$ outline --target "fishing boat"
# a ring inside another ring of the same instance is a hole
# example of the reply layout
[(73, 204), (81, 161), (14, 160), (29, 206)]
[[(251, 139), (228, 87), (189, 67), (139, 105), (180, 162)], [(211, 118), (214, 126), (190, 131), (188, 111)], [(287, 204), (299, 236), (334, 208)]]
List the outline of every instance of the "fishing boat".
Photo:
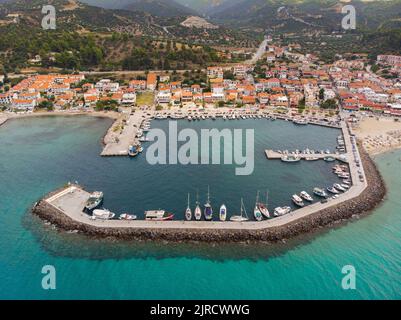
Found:
[(235, 222), (244, 222), (249, 220), (248, 216), (247, 215), (246, 210), (243, 203), (243, 199), (241, 197), (241, 211), (240, 215), (235, 215), (230, 218), (230, 221)]
[(188, 201), (187, 208), (185, 212), (185, 217), (187, 221), (190, 221), (192, 218), (192, 211), (190, 207), (190, 195), (188, 192)]
[(103, 196), (104, 198), (103, 192), (102, 192), (97, 191), (92, 193), (86, 203), (85, 208), (86, 210), (91, 211), (95, 209), (100, 206), (103, 201)]
[(202, 216), (202, 212), (200, 207), (199, 196), (197, 192), (197, 197), (196, 206), (194, 214), (195, 218), (197, 221), (201, 220)]
[(281, 157), (281, 161), (286, 162), (294, 163), (295, 162), (299, 162), (301, 159), (302, 158), (296, 155), (285, 155)]
[(145, 211), (145, 220), (150, 221), (162, 221), (173, 220), (174, 216), (174, 214), (166, 212), (165, 210), (153, 210), (149, 211)]
[(139, 151), (137, 147), (135, 146), (130, 146), (128, 152), (129, 157), (136, 157), (139, 153)]
[(270, 217), (270, 213), (268, 209), (268, 190), (266, 193), (266, 203), (264, 204), (260, 202), (259, 204), (258, 202), (258, 206), (260, 211), (265, 218), (269, 219)]
[(293, 195), (292, 197), (292, 201), (298, 206), (300, 207), (304, 207), (305, 205), (302, 199), (297, 195)]
[(327, 198), (327, 194), (323, 189), (319, 188), (314, 188), (313, 193), (320, 197)]
[(226, 221), (227, 215), (227, 209), (225, 205), (223, 205), (225, 204), (221, 205), (219, 212), (219, 217), (220, 221)]
[(254, 216), (256, 221), (261, 221), (263, 220), (263, 216), (259, 208), (259, 190), (257, 193), (255, 205), (254, 210)]
[(333, 162), (337, 160), (333, 157), (326, 157), (325, 156), (324, 161), (329, 162)]
[(341, 186), (341, 185), (337, 183), (332, 186), (339, 191), (345, 192), (347, 190)]
[(340, 184), (344, 189), (348, 190), (350, 187), (348, 184)]
[(333, 194), (339, 194), (339, 191), (333, 187), (329, 187), (328, 186), (327, 191)]
[(133, 220), (137, 220), (137, 216), (136, 215), (132, 215), (127, 213), (124, 213), (119, 216), (119, 220), (129, 220), (127, 221)]
[(305, 119), (294, 119), (293, 122), (294, 124), (301, 125), (307, 125), (310, 123)]
[(274, 213), (274, 215), (275, 217), (282, 216), (289, 213), (290, 211), (291, 213), (291, 208), (287, 206), (283, 207), (279, 207), (275, 208)]
[(204, 214), (205, 218), (207, 221), (211, 221), (213, 218), (213, 210), (210, 201), (210, 189), (208, 185), (208, 192), (207, 201), (205, 205), (204, 206)]
[(115, 214), (110, 211), (106, 209), (97, 209), (93, 211), (93, 215), (91, 216), (95, 219), (104, 220), (109, 220), (114, 218), (115, 216)]
[(313, 202), (313, 198), (305, 191), (303, 191), (300, 193), (300, 197), (305, 200), (311, 202)]

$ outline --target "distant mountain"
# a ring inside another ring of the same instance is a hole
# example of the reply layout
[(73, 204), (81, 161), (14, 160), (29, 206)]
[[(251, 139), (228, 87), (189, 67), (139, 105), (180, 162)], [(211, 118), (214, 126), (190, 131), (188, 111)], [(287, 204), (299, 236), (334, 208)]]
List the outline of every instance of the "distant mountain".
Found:
[(137, 11), (143, 11), (157, 16), (166, 17), (183, 16), (196, 15), (197, 13), (193, 10), (182, 5), (178, 3), (173, 0), (131, 0), (131, 3), (123, 7), (123, 9)]
[[(216, 21), (232, 26), (247, 28), (273, 29), (279, 31), (299, 31), (303, 29), (314, 29), (318, 28), (330, 30), (336, 30), (341, 29), (341, 23), (343, 15), (340, 9), (347, 3), (334, 0), (234, 0), (228, 2), (224, 1), (218, 6), (209, 12), (210, 17)], [(351, 1), (356, 10), (357, 16), (357, 25), (360, 28), (378, 28), (392, 20), (396, 26), (399, 22), (401, 14), (401, 0), (373, 1), (358, 1)]]
[(164, 17), (185, 16), (198, 14), (194, 10), (183, 5), (179, 3), (174, 0), (81, 0), (81, 2), (91, 5), (109, 9), (122, 9), (134, 11), (142, 11), (154, 15)]

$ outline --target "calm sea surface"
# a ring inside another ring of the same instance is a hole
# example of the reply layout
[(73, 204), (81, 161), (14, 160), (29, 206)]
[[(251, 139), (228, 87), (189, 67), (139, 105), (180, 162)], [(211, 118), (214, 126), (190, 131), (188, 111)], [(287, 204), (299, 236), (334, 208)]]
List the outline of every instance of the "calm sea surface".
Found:
[[(134, 159), (122, 158), (100, 158), (101, 138), (112, 120), (87, 117), (50, 117), (9, 121), (0, 128), (0, 298), (35, 299), (218, 299), (294, 299), (298, 298), (315, 299), (389, 299), (401, 298), (401, 201), (399, 196), (401, 189), (401, 151), (380, 156), (376, 160), (389, 188), (388, 199), (370, 216), (342, 227), (277, 246), (259, 245), (224, 245), (112, 242), (93, 240), (77, 234), (61, 234), (29, 214), (29, 207), (42, 196), (69, 181), (77, 181), (90, 190), (103, 190), (106, 196), (104, 206), (117, 213), (132, 212), (142, 217), (144, 210), (163, 208), (175, 212), (177, 219), (183, 218), (188, 191), (193, 202), (198, 189), (200, 201), (205, 203), (208, 184), (211, 189), (211, 199), (216, 212), (223, 202), (227, 205), (230, 214), (238, 213), (242, 196), (250, 215), (257, 191), (269, 190), (269, 208), (291, 204), (290, 195), (305, 190), (310, 191), (316, 186), (325, 187), (338, 180), (331, 172), (331, 165), (322, 161), (285, 164), (280, 161), (268, 161), (264, 154), (264, 149), (334, 149), (339, 131), (312, 126), (296, 126), (289, 122), (262, 120), (178, 122), (179, 129), (188, 127), (199, 131), (204, 128), (255, 129), (255, 170), (251, 176), (235, 176), (236, 165), (209, 165), (187, 166), (178, 165), (150, 166), (143, 155)], [(44, 265), (54, 265), (57, 272), (57, 290), (47, 292), (41, 288), (41, 270)], [(342, 266), (353, 264), (357, 272), (357, 290), (345, 291), (341, 288)], [(152, 128), (168, 129), (168, 121), (153, 121)]]

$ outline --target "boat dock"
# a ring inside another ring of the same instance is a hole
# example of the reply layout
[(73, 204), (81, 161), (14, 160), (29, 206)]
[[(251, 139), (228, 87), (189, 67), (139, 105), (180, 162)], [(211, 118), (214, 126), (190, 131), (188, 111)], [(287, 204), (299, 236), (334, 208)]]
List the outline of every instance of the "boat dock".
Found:
[(107, 139), (106, 144), (100, 156), (106, 157), (121, 156), (128, 156), (128, 151), (130, 146), (138, 143), (136, 136), (139, 129), (141, 125), (146, 119), (145, 113), (141, 112), (136, 112), (132, 114), (124, 117), (117, 121), (109, 130), (106, 136)]
[(324, 153), (307, 153), (309, 154), (303, 153), (296, 153), (298, 154), (291, 153), (285, 154), (272, 150), (265, 150), (265, 154), (266, 156), (269, 160), (280, 159), (284, 156), (294, 156), (299, 157), (299, 158), (304, 160), (313, 158), (323, 160), (321, 159), (328, 158), (328, 157), (343, 161), (344, 162), (348, 162), (344, 160), (346, 160), (346, 156), (345, 154), (333, 153), (328, 154)]

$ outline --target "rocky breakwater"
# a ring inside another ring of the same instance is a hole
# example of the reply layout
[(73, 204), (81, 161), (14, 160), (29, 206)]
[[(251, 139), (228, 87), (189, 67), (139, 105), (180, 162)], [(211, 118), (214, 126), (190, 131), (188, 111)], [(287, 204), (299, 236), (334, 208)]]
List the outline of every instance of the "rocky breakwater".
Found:
[(362, 194), (350, 200), (345, 201), (335, 206), (324, 209), (302, 218), (297, 219), (282, 226), (256, 230), (234, 229), (168, 229), (136, 228), (118, 228), (98, 227), (88, 224), (81, 223), (73, 220), (62, 212), (49, 204), (44, 200), (38, 202), (33, 209), (33, 213), (63, 230), (68, 231), (76, 230), (88, 236), (93, 237), (127, 240), (156, 240), (176, 242), (187, 242), (191, 241), (202, 242), (249, 242), (260, 241), (273, 243), (283, 241), (324, 228), (331, 227), (368, 213), (378, 205), (385, 198), (386, 188), (383, 180), (373, 161), (365, 151), (361, 150), (361, 157), (364, 167), (368, 186)]

